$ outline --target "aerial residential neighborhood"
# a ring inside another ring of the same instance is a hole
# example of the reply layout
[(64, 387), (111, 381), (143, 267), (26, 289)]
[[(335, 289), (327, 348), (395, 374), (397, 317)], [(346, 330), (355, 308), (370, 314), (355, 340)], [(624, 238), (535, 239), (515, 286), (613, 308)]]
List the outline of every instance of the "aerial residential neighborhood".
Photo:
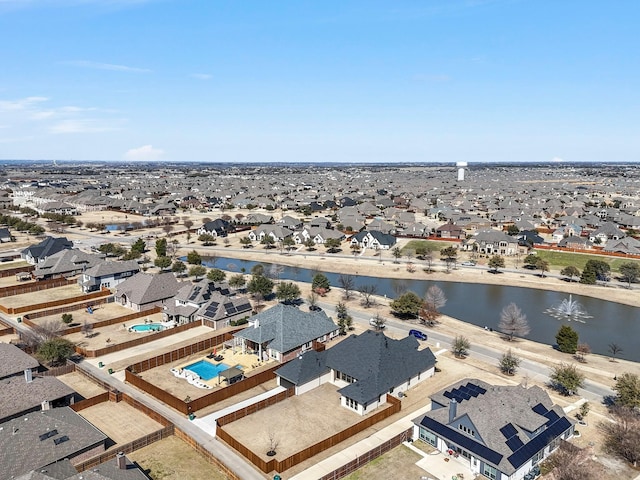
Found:
[[(3, 165), (0, 185), (7, 195), (1, 221), (9, 239), (0, 251), (0, 382), (0, 435), (3, 469), (13, 478), (80, 478), (89, 471), (98, 478), (160, 478), (177, 455), (190, 457), (189, 478), (288, 478), (346, 478), (362, 469), (375, 479), (402, 468), (409, 478), (520, 480), (557, 474), (562, 468), (587, 469), (622, 478), (635, 478), (632, 460), (608, 446), (600, 423), (623, 421), (604, 401), (627, 406), (621, 390), (640, 373), (632, 342), (593, 340), (591, 328), (601, 320), (591, 303), (579, 309), (573, 298), (594, 299), (637, 316), (640, 255), (637, 169), (625, 166), (603, 166), (602, 172), (625, 174), (584, 181), (584, 165), (568, 165), (550, 182), (546, 166), (471, 166), (461, 182), (452, 166), (338, 166), (232, 167), (201, 165), (197, 176), (184, 175), (195, 166), (167, 165), (140, 166), (145, 176), (128, 166), (108, 165), (98, 177), (89, 170), (69, 180), (66, 166), (36, 163), (30, 167)], [(483, 285), (494, 290), (452, 297), (448, 285)], [(541, 294), (563, 299), (554, 318), (543, 312)], [(518, 180), (506, 185), (493, 182), (494, 168), (509, 169)], [(523, 304), (507, 308), (514, 285), (527, 293)], [(574, 349), (564, 350), (560, 330), (576, 333)], [(480, 296), (496, 297), (489, 313), (477, 310)], [(226, 184), (215, 186), (204, 177), (225, 171)], [(613, 335), (618, 326), (598, 327), (598, 337)], [(551, 327), (533, 324), (537, 314), (548, 316)], [(25, 455), (24, 446), (36, 444), (39, 455)], [(571, 373), (578, 379), (573, 384), (561, 380)]]

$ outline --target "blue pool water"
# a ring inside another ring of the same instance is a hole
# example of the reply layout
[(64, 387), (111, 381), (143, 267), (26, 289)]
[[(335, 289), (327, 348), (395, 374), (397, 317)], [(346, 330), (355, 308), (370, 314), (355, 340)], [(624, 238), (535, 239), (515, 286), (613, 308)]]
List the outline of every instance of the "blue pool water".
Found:
[(163, 330), (163, 326), (161, 324), (157, 323), (151, 323), (147, 324), (139, 324), (131, 326), (130, 329), (131, 331), (140, 332), (155, 331), (159, 331)]
[(216, 377), (222, 371), (226, 370), (230, 368), (229, 366), (223, 363), (217, 364), (213, 364), (205, 360), (202, 360), (190, 365), (184, 367), (184, 368), (198, 374), (201, 379), (206, 381)]

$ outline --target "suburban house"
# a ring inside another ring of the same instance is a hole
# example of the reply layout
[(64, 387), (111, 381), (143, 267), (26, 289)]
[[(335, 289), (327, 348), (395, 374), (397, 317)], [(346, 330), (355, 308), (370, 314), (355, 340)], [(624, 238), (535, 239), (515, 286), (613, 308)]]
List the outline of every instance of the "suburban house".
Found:
[(196, 283), (185, 282), (173, 298), (174, 302), (167, 302), (164, 307), (163, 314), (165, 321), (174, 321), (178, 324), (183, 324), (198, 320), (205, 319), (214, 322), (216, 329), (228, 326), (232, 320), (240, 319), (251, 314), (252, 308), (248, 298), (243, 295), (235, 295), (226, 283), (213, 282), (205, 278)]
[(351, 244), (360, 246), (360, 248), (367, 248), (387, 250), (394, 246), (397, 240), (394, 236), (378, 231), (369, 231), (365, 230), (354, 234), (351, 238)]
[[(61, 407), (35, 413), (31, 413), (0, 423), (0, 470), (4, 479), (14, 479), (31, 471), (47, 473), (50, 469), (54, 473), (58, 471), (57, 463), (67, 459), (73, 466), (105, 451), (108, 437), (69, 407)], [(67, 474), (53, 478), (68, 478)], [(44, 478), (29, 476), (25, 478)]]
[(486, 230), (477, 233), (468, 240), (463, 241), (462, 246), (463, 250), (470, 251), (476, 251), (480, 254), (510, 256), (518, 253), (518, 240), (514, 237), (508, 235), (500, 231), (494, 230)]
[(0, 392), (0, 423), (30, 412), (48, 409), (53, 406), (59, 406), (68, 405), (73, 402), (75, 391), (53, 376), (36, 376), (40, 366), (38, 361), (14, 345), (0, 342), (0, 381), (2, 385)]
[(603, 250), (607, 252), (612, 252), (625, 254), (636, 255), (640, 255), (640, 241), (634, 238), (629, 236), (618, 240), (609, 240)]
[(232, 224), (224, 219), (216, 219), (209, 222), (204, 223), (197, 231), (197, 235), (209, 234), (216, 238), (219, 237), (226, 237), (228, 233), (233, 232), (234, 228)]
[(601, 244), (606, 244), (608, 240), (612, 240), (616, 241), (622, 239), (627, 235), (621, 230), (620, 230), (616, 224), (612, 222), (606, 222), (593, 232), (589, 233), (589, 239), (593, 242), (598, 243), (598, 239)]
[(127, 261), (103, 261), (85, 270), (79, 278), (77, 283), (81, 286), (83, 293), (88, 293), (106, 288), (114, 288), (128, 278), (140, 272), (140, 267), (137, 261), (133, 260)]
[(8, 228), (0, 228), (0, 243), (4, 243), (11, 242), (12, 240), (12, 236)]
[(64, 237), (53, 237), (47, 236), (39, 243), (25, 248), (21, 253), (21, 257), (29, 263), (33, 265), (46, 260), (50, 256), (63, 250), (73, 248), (73, 242)]
[(294, 387), (297, 396), (329, 382), (339, 388), (341, 406), (355, 411), (361, 415), (367, 414), (386, 402), (386, 394), (402, 396), (402, 392), (434, 375), (436, 358), (428, 347), (419, 351), (419, 341), (412, 335), (399, 340), (386, 337), (383, 333), (369, 330), (359, 335), (352, 335), (329, 349), (322, 351), (310, 351), (276, 370), (278, 384), (287, 388)]
[(127, 279), (116, 287), (115, 295), (115, 301), (126, 307), (136, 311), (142, 311), (151, 309), (157, 306), (164, 306), (173, 298), (182, 286), (171, 272), (166, 272), (155, 274), (151, 274), (140, 272)]
[(445, 238), (466, 239), (466, 233), (464, 229), (459, 226), (452, 223), (445, 223), (435, 229), (436, 236), (441, 238)]
[(341, 231), (318, 227), (304, 226), (302, 230), (294, 232), (293, 236), (294, 240), (297, 244), (302, 244), (311, 239), (316, 244), (324, 244), (327, 239), (337, 239), (342, 241), (346, 236)]
[(314, 348), (314, 343), (324, 343), (339, 335), (339, 327), (322, 311), (308, 312), (302, 311), (294, 306), (280, 303), (252, 317), (247, 328), (234, 334), (234, 346), (241, 346), (243, 352), (254, 352), (260, 360), (274, 359), (280, 362), (285, 362), (305, 352)]
[(81, 273), (87, 269), (98, 265), (104, 262), (104, 255), (86, 253), (77, 249), (73, 248), (60, 251), (50, 256), (45, 260), (38, 263), (33, 273), (33, 277), (39, 280), (43, 280), (66, 277), (71, 277)]
[(279, 225), (267, 224), (262, 224), (264, 225), (259, 225), (256, 229), (249, 232), (248, 237), (253, 241), (262, 241), (266, 236), (270, 236), (275, 242), (281, 241), (288, 237), (290, 237), (293, 235), (293, 231), (283, 226)]
[(574, 424), (564, 413), (563, 409), (552, 402), (548, 394), (539, 386), (495, 386), (476, 379), (464, 379), (431, 396), (431, 411), (413, 420), (414, 426), (414, 439), (419, 439), (433, 446), (468, 468), (475, 474), (480, 474), (495, 480), (519, 480), (554, 450), (562, 439), (569, 439), (573, 434)]

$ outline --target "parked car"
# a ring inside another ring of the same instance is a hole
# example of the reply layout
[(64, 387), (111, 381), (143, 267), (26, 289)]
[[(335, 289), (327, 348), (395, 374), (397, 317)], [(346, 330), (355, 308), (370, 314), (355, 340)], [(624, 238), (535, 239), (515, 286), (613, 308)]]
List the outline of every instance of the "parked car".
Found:
[(418, 330), (412, 329), (409, 332), (409, 336), (413, 336), (418, 339), (421, 340), (426, 341), (428, 337), (426, 336), (428, 335)]
[(465, 261), (460, 264), (460, 265), (465, 266), (475, 266), (476, 264), (476, 262), (472, 260), (468, 260), (470, 261)]
[(378, 324), (378, 321), (374, 318), (370, 318), (369, 323), (372, 326), (380, 329), (384, 329), (385, 328), (385, 324), (383, 323)]
[(310, 311), (322, 311), (322, 308), (320, 306), (314, 305), (310, 305), (309, 308)]

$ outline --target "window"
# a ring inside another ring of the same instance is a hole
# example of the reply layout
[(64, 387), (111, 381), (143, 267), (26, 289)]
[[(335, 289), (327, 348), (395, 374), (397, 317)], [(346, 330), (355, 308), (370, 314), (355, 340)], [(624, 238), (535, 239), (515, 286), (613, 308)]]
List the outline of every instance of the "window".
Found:
[(542, 450), (540, 451), (532, 457), (532, 464), (535, 465), (541, 460), (544, 458), (544, 450)]
[(497, 469), (485, 463), (484, 465), (483, 474), (484, 475), (489, 478), (493, 480), (497, 479)]
[(437, 446), (437, 438), (435, 434), (422, 428), (420, 428), (419, 433), (419, 439), (433, 446)]
[(337, 379), (339, 379), (345, 381), (349, 383), (353, 383), (357, 380), (356, 379), (342, 372), (337, 371), (336, 374)]
[(358, 403), (354, 400), (350, 398), (346, 398), (346, 403), (348, 407), (357, 411), (358, 409)]
[(458, 428), (465, 433), (473, 437), (475, 437), (475, 431), (472, 430), (465, 426), (466, 425), (459, 424)]

